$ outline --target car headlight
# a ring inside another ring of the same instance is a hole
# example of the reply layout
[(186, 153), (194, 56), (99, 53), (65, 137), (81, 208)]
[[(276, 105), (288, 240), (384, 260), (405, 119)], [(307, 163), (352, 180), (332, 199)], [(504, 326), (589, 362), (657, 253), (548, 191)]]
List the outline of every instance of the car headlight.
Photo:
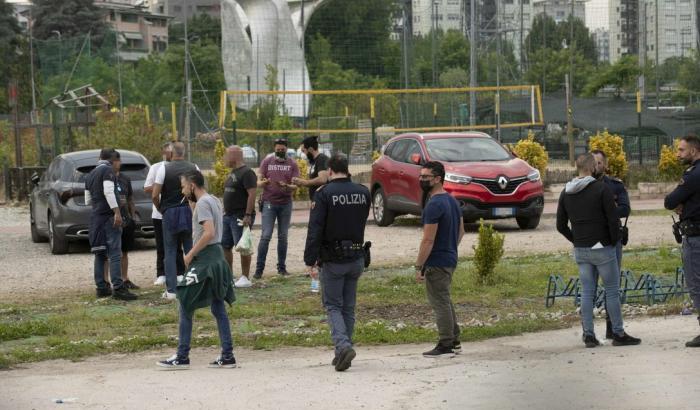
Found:
[(528, 180), (532, 182), (536, 182), (536, 181), (540, 180), (541, 176), (539, 171), (537, 170), (533, 170), (532, 172), (527, 175)]
[(446, 173), (445, 177), (445, 181), (451, 182), (454, 183), (467, 185), (467, 184), (471, 183), (473, 178), (469, 176), (467, 176), (456, 174), (450, 173)]

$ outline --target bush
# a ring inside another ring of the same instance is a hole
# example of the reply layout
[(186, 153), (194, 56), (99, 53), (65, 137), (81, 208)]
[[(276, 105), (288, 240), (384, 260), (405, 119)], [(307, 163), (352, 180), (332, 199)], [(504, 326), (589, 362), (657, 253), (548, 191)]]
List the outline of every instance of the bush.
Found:
[(214, 165), (214, 174), (207, 177), (208, 188), (208, 192), (219, 197), (223, 196), (225, 182), (229, 174), (229, 170), (224, 163), (224, 156), (226, 149), (224, 142), (221, 140), (217, 140), (215, 145), (214, 154), (215, 158)]
[(623, 147), (623, 139), (619, 135), (611, 134), (606, 130), (602, 133), (598, 132), (597, 134), (589, 139), (589, 150), (600, 150), (605, 153), (608, 161), (608, 167), (607, 174), (620, 179), (624, 179), (628, 170), (628, 165), (625, 153)]
[(372, 154), (372, 162), (374, 162), (380, 158), (381, 154), (379, 151), (373, 151)]
[[(293, 198), (295, 200), (308, 200), (309, 197), (308, 188), (306, 187), (299, 186), (295, 192)], [(301, 158), (297, 158), (296, 160), (299, 170), (301, 178), (308, 176), (308, 162)]]
[(536, 141), (534, 133), (530, 131), (525, 139), (518, 141), (511, 149), (517, 156), (527, 162), (531, 166), (539, 170), (542, 179), (545, 175), (548, 162), (548, 154), (546, 151), (544, 146)]
[(676, 156), (677, 148), (678, 150), (679, 139), (674, 139), (672, 147), (666, 145), (662, 145), (658, 167), (659, 172), (662, 178), (667, 181), (676, 181), (681, 178), (686, 166), (679, 161)]
[(494, 269), (500, 260), (504, 252), (504, 235), (499, 233), (494, 230), (493, 225), (485, 225), (482, 218), (480, 222), (477, 244), (473, 246), (475, 252), (474, 257), (474, 264), (476, 271), (478, 281), (480, 285), (491, 285), (495, 283)]

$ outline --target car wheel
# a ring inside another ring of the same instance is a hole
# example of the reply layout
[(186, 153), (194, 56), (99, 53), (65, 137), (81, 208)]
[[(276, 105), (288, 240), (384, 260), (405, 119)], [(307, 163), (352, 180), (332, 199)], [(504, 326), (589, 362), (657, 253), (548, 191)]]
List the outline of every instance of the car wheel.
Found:
[(49, 243), (52, 254), (56, 255), (60, 254), (64, 254), (68, 252), (68, 244), (64, 236), (60, 234), (56, 231), (53, 219), (51, 214), (49, 212), (48, 219)]
[(520, 229), (535, 229), (538, 225), (540, 221), (540, 216), (535, 216), (537, 217), (516, 217), (516, 220), (518, 225)]
[(375, 221), (378, 226), (387, 226), (392, 224), (395, 218), (396, 214), (391, 210), (387, 209), (386, 204), (386, 198), (382, 189), (378, 188), (375, 192), (373, 198), (372, 205), (373, 213)]
[(33, 207), (30, 203), (30, 226), (31, 236), (32, 242), (37, 243), (46, 242), (46, 238), (41, 235), (36, 227), (36, 223), (34, 218)]

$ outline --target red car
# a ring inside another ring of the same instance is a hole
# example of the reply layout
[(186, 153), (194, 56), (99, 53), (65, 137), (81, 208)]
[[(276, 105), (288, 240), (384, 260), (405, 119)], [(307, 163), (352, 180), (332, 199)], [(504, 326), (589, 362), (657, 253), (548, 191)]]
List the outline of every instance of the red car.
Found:
[(380, 226), (389, 226), (395, 217), (404, 214), (421, 215), (423, 194), (419, 185), (420, 166), (428, 161), (439, 161), (444, 164), (446, 172), (444, 188), (460, 202), (465, 223), (474, 222), (481, 218), (486, 219), (515, 218), (520, 229), (533, 229), (538, 226), (544, 205), (543, 186), (539, 171), (513, 155), (498, 142), (485, 133), (477, 132), (464, 133), (404, 134), (391, 138), (384, 147), (382, 156), (372, 164), (371, 190), (375, 222)]

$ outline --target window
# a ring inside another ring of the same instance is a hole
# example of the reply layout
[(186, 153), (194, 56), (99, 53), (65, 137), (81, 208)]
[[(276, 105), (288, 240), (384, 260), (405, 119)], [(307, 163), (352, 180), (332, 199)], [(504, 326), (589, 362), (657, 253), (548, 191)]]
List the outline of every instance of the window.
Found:
[(109, 20), (111, 21), (115, 21), (115, 14), (114, 10), (110, 10), (109, 13)]
[(530, 4), (530, 0), (522, 0), (522, 4), (525, 5), (526, 5)]
[(132, 14), (121, 14), (121, 20), (122, 22), (133, 23), (138, 23), (138, 15)]
[(680, 15), (680, 21), (691, 21), (691, 15), (687, 14), (689, 15)]
[(46, 173), (47, 175), (47, 179), (49, 182), (53, 182), (59, 180), (61, 175), (62, 160), (61, 159), (57, 159), (51, 163)]
[(430, 158), (434, 160), (449, 162), (486, 161), (503, 161), (511, 159), (511, 155), (498, 143), (490, 138), (474, 138), (466, 137), (464, 138), (455, 138), (433, 139), (426, 141), (426, 145)]
[(404, 162), (406, 155), (407, 150), (409, 146), (409, 140), (399, 140), (393, 144), (390, 148), (389, 157), (394, 160), (400, 162)]
[(676, 34), (676, 30), (674, 29), (666, 29), (665, 31), (665, 35), (668, 36), (675, 36)]
[(182, 7), (177, 5), (172, 7), (174, 8), (173, 9), (175, 13), (180, 13), (182, 11)]
[(411, 159), (411, 157), (415, 154), (419, 154), (421, 157), (421, 161), (423, 158), (422, 151), (420, 147), (419, 143), (414, 140), (409, 140), (407, 152), (403, 162), (409, 163), (415, 165), (416, 165)]

